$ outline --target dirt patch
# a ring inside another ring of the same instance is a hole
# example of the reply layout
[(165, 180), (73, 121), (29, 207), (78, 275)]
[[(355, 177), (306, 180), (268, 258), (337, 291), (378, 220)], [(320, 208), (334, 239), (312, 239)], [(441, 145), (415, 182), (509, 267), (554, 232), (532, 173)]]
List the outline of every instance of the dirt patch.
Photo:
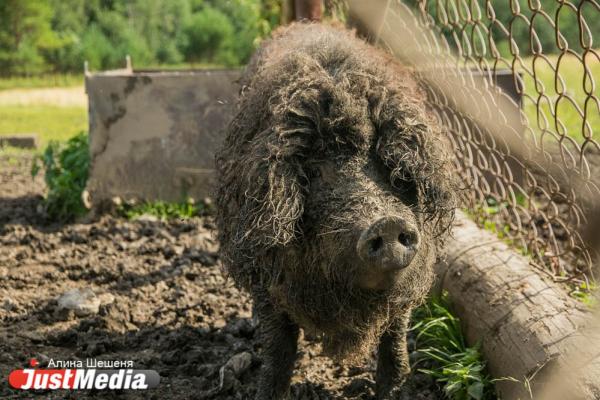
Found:
[[(167, 223), (149, 219), (133, 222), (107, 215), (92, 224), (49, 225), (41, 213), (43, 181), (29, 177), (30, 156), (9, 157), (0, 155), (0, 377), (0, 398), (61, 398), (186, 399), (190, 398), (249, 399), (253, 397), (260, 365), (258, 354), (261, 346), (252, 317), (252, 307), (247, 295), (238, 290), (222, 275), (212, 219), (208, 217)], [(8, 387), (7, 376), (11, 370), (23, 367), (35, 356), (43, 366), (52, 360), (133, 360), (135, 369), (153, 369), (159, 372), (161, 381), (158, 387), (149, 391), (19, 392)], [(292, 390), (294, 399), (372, 399), (374, 391), (374, 362), (352, 367), (339, 366), (321, 355), (319, 344), (303, 337)], [(82, 317), (60, 309), (57, 300), (63, 293), (75, 288), (92, 290), (101, 300), (98, 311)], [(414, 374), (409, 381), (414, 392), (410, 399), (437, 399), (442, 397), (435, 384), (426, 375)], [(236, 355), (245, 360), (242, 367), (220, 379), (220, 369)], [(216, 390), (222, 382), (223, 390)]]
[(50, 88), (28, 89), (13, 89), (0, 91), (0, 106), (5, 105), (19, 105), (23, 106), (36, 105), (46, 105), (64, 107), (87, 107), (88, 100), (83, 86), (68, 88)]

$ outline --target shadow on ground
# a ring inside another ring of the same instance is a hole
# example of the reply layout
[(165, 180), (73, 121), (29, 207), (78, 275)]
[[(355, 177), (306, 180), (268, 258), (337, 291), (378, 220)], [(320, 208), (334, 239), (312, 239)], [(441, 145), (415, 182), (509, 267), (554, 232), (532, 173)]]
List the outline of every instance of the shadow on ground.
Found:
[[(130, 221), (106, 215), (93, 222), (53, 226), (40, 217), (41, 186), (28, 175), (27, 163), (17, 163), (9, 168), (0, 161), (0, 261), (0, 398), (89, 399), (251, 399), (255, 393), (260, 364), (258, 356), (261, 344), (251, 317), (251, 303), (247, 295), (236, 288), (222, 273), (213, 222), (210, 217), (166, 222), (151, 220)], [(133, 361), (135, 369), (156, 369), (162, 378), (159, 387), (148, 391), (117, 391), (25, 392), (8, 388), (7, 378), (10, 371), (26, 366), (33, 356), (46, 366), (49, 360), (84, 360), (90, 358), (105, 360)], [(357, 367), (340, 366), (321, 356), (319, 344), (302, 339), (293, 382), (292, 399), (373, 399), (373, 361)], [(57, 299), (72, 289), (92, 290), (101, 305), (82, 317), (59, 308)], [(411, 378), (418, 391), (411, 399), (441, 399), (433, 383), (420, 373)], [(232, 369), (232, 360), (241, 361)]]

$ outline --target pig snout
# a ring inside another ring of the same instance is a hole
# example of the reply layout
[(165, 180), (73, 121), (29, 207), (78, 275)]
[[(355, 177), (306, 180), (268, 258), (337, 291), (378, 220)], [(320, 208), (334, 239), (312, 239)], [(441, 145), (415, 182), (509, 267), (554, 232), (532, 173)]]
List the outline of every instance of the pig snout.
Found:
[(375, 268), (384, 271), (393, 271), (402, 269), (408, 266), (412, 261), (418, 250), (420, 242), (420, 237), (416, 227), (411, 223), (400, 217), (392, 216), (394, 217), (384, 217), (376, 221), (362, 232), (357, 243), (357, 253), (361, 260), (366, 263), (368, 268)]

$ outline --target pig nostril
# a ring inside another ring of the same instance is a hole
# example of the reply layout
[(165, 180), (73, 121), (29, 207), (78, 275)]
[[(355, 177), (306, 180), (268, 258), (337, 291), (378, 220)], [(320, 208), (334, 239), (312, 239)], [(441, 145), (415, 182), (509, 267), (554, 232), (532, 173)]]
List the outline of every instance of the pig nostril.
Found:
[(371, 240), (369, 244), (369, 254), (371, 254), (371, 255), (377, 252), (383, 245), (383, 240), (381, 237), (377, 237), (377, 238)]
[(403, 246), (407, 247), (411, 245), (412, 243), (410, 236), (404, 233), (400, 233), (398, 236), (398, 240)]

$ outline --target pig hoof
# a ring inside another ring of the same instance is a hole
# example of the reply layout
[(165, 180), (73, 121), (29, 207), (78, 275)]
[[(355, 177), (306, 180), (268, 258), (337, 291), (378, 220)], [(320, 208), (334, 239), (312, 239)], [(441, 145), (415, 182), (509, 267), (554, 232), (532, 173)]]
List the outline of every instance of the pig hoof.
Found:
[(408, 382), (403, 384), (399, 384), (390, 388), (387, 390), (383, 391), (377, 395), (377, 400), (414, 400), (416, 393), (414, 388)]
[(395, 400), (400, 399), (401, 391), (401, 390), (396, 388), (389, 391), (384, 394), (381, 394), (377, 396), (377, 400)]

